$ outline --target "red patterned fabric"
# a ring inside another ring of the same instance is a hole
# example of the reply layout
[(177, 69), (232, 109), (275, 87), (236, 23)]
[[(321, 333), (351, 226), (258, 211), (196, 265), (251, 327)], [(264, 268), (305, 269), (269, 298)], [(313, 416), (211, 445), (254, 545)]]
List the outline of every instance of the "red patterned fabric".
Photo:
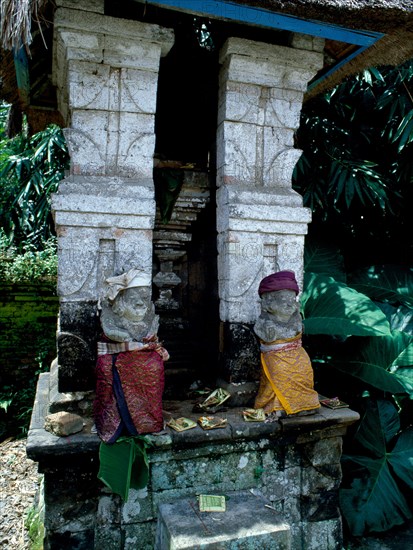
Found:
[(113, 359), (114, 355), (108, 354), (99, 356), (96, 365), (96, 398), (94, 404), (94, 413), (96, 428), (99, 436), (105, 443), (113, 443), (120, 436), (124, 424), (125, 414), (131, 419), (133, 425), (131, 430), (126, 426), (129, 432), (136, 428), (137, 434), (144, 434), (163, 430), (162, 397), (164, 386), (164, 368), (162, 355), (166, 351), (158, 345), (159, 350), (154, 351), (150, 349), (121, 352)]

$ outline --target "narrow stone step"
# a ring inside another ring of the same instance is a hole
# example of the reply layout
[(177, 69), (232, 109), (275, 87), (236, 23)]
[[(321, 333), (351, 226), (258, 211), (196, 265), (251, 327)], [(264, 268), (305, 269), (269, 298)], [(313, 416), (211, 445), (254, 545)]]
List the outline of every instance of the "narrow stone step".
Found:
[(265, 506), (264, 501), (248, 492), (239, 492), (235, 493), (227, 493), (226, 512), (200, 512), (197, 497), (190, 497), (159, 505), (159, 511), (155, 545), (154, 550), (253, 550), (259, 549), (284, 550), (291, 550), (291, 537), (290, 526), (273, 510)]

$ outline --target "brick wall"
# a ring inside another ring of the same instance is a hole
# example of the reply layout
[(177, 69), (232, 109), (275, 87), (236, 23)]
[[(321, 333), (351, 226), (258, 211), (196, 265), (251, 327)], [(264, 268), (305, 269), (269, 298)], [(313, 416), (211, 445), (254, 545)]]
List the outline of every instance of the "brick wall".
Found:
[(56, 328), (58, 309), (58, 300), (55, 289), (52, 285), (8, 284), (0, 283), (0, 355), (1, 359), (0, 376), (0, 386), (27, 380), (39, 367), (38, 357), (41, 356), (44, 363), (49, 364), (56, 354)]

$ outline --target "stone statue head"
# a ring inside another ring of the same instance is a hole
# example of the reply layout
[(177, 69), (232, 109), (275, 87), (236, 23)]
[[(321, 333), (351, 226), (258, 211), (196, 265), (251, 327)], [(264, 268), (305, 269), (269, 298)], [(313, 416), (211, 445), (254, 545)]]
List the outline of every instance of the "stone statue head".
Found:
[(276, 339), (289, 338), (294, 336), (302, 330), (302, 322), (299, 310), (299, 304), (297, 300), (297, 295), (299, 291), (298, 285), (293, 271), (281, 271), (272, 274), (262, 280), (259, 286), (258, 292), (261, 298), (261, 313), (254, 326), (254, 331), (260, 339), (266, 342), (276, 341)]
[(144, 338), (158, 333), (159, 318), (155, 313), (154, 306), (151, 300), (151, 290), (149, 278), (143, 273), (135, 268), (126, 273), (107, 279), (106, 293), (101, 306), (102, 310), (101, 321), (103, 330), (106, 336), (112, 340), (119, 342), (132, 341), (140, 341)]
[(281, 290), (267, 292), (262, 295), (261, 302), (261, 307), (262, 311), (267, 313), (274, 317), (274, 320), (280, 323), (287, 323), (299, 309), (299, 305), (296, 299), (296, 295), (295, 291), (288, 289), (283, 289)]

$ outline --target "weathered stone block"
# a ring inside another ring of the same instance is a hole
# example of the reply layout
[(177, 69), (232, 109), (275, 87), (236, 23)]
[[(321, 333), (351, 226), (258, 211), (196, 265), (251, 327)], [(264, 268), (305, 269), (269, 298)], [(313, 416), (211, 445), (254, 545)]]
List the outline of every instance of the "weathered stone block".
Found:
[(237, 184), (245, 184), (254, 185), (255, 181), (255, 173), (257, 162), (256, 156), (257, 152), (257, 126), (250, 124), (224, 121), (218, 126), (217, 133), (217, 141), (220, 145), (217, 149), (217, 185), (220, 186), (224, 183)]
[(190, 461), (171, 461), (166, 464), (153, 464), (151, 468), (152, 490), (157, 491), (180, 489), (187, 487), (199, 486), (214, 487), (218, 490), (239, 490), (253, 486), (255, 482), (255, 471), (260, 464), (260, 460), (256, 453), (235, 453), (224, 456), (204, 457), (197, 458)]
[[(341, 550), (342, 546), (342, 525), (341, 521), (338, 517), (337, 519), (317, 522), (310, 522), (306, 523), (302, 530), (302, 547), (308, 550), (319, 550), (321, 546), (325, 550)], [(320, 545), (320, 541), (322, 541), (322, 546)]]
[(229, 550), (252, 550), (258, 548), (270, 548), (274, 550), (287, 550), (291, 548), (290, 529), (288, 525), (270, 509), (264, 507), (264, 503), (254, 496), (247, 493), (229, 495), (226, 504), (226, 513), (220, 513), (198, 512), (198, 502), (194, 497), (160, 505), (155, 547), (156, 550), (205, 549), (227, 548)]
[(225, 381), (236, 384), (248, 381), (256, 381), (259, 379), (260, 365), (259, 346), (255, 335), (252, 330), (252, 326), (239, 323), (223, 323), (223, 340), (222, 342), (224, 349), (221, 359), (222, 363), (222, 367), (220, 370)]
[(61, 437), (65, 437), (75, 433), (79, 432), (83, 429), (84, 425), (83, 419), (79, 415), (67, 412), (62, 411), (60, 412), (54, 413), (47, 416), (45, 420), (45, 429), (50, 432), (56, 435)]
[[(126, 48), (129, 41), (129, 47), (136, 41), (141, 41), (146, 42), (150, 45), (160, 45), (162, 57), (168, 53), (174, 42), (174, 34), (172, 30), (152, 24), (136, 21), (106, 16), (97, 13), (85, 12), (82, 5), (82, 10), (69, 9), (65, 7), (57, 9), (54, 18), (54, 25), (56, 29), (75, 29), (80, 31), (84, 34), (94, 33), (106, 35), (113, 39), (118, 38)], [(148, 58), (140, 60), (145, 63), (148, 63)], [(108, 42), (108, 49), (112, 46), (112, 42)]]
[(121, 550), (154, 550), (154, 542), (156, 526), (156, 522), (148, 522), (146, 523), (132, 524), (124, 526), (122, 530), (124, 534), (124, 545)]
[(152, 495), (148, 492), (148, 488), (138, 490), (130, 489), (128, 501), (122, 504), (121, 509), (121, 519), (122, 525), (126, 525), (148, 521), (154, 519), (154, 517), (152, 502)]
[(301, 495), (300, 500), (302, 517), (307, 519), (310, 522), (317, 522), (340, 518), (338, 491), (332, 490), (313, 494), (311, 495)]
[(229, 66), (227, 78), (230, 80), (256, 84), (263, 86), (289, 88), (292, 83), (291, 79), (288, 80), (288, 74), (294, 69), (301, 69), (301, 80), (295, 80), (292, 88), (305, 92), (307, 83), (323, 64), (323, 53), (285, 47), (231, 37), (226, 42), (220, 52), (220, 62), (224, 63), (226, 59)]

